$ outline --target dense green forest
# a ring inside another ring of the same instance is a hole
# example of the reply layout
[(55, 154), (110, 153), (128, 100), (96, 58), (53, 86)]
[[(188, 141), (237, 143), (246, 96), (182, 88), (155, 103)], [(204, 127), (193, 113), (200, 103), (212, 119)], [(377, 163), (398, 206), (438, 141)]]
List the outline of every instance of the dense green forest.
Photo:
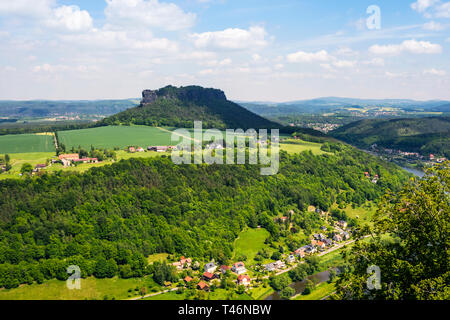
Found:
[[(409, 176), (397, 167), (345, 145), (337, 144), (329, 151), (334, 153), (316, 156), (309, 152), (290, 155), (281, 151), (279, 173), (274, 176), (261, 176), (257, 165), (176, 165), (167, 157), (123, 160), (111, 165), (91, 169), (83, 174), (62, 172), (21, 180), (0, 181), (0, 287), (14, 288), (21, 283), (41, 282), (50, 278), (67, 279), (65, 268), (72, 264), (80, 265), (83, 276), (110, 277), (116, 274), (125, 277), (140, 276), (154, 272), (147, 265), (145, 257), (151, 254), (163, 252), (182, 254), (203, 261), (213, 258), (221, 264), (231, 258), (234, 240), (245, 226), (255, 227), (260, 225), (267, 229), (274, 239), (284, 235), (273, 221), (274, 215), (283, 214), (294, 207), (298, 213), (292, 223), (307, 231), (318, 226), (319, 217), (306, 211), (309, 204), (327, 210), (335, 202), (344, 206), (351, 203), (359, 205), (368, 200), (377, 201), (387, 189), (398, 191)], [(364, 176), (365, 171), (381, 176), (377, 184), (369, 182)]]
[[(450, 261), (449, 257), (450, 245), (450, 163), (447, 162), (428, 170), (424, 178), (407, 184), (400, 192), (387, 194), (380, 203), (380, 209), (375, 218), (375, 227), (371, 233), (373, 241), (369, 242), (358, 241), (348, 256), (349, 271), (343, 273), (338, 282), (337, 299), (357, 299), (406, 300), (411, 299), (424, 300), (450, 300)], [(367, 270), (369, 266), (377, 266), (380, 271), (381, 280), (378, 288), (367, 289)]]
[(440, 154), (450, 158), (450, 117), (428, 117), (426, 118), (421, 118), (381, 120), (363, 120), (348, 124), (331, 132), (331, 135), (336, 138), (342, 140), (360, 147), (367, 148), (373, 144), (387, 148), (399, 149), (403, 151), (418, 152), (425, 155), (431, 153)]
[(193, 121), (203, 121), (203, 128), (216, 128), (220, 129), (233, 128), (277, 128), (282, 126), (257, 115), (249, 111), (237, 104), (226, 99), (225, 94), (221, 91), (217, 89), (208, 89), (197, 86), (179, 87), (168, 86), (155, 91), (156, 100), (149, 103), (142, 103), (137, 107), (126, 110), (103, 120), (102, 123), (110, 125), (129, 124), (136, 124), (154, 126), (168, 126), (188, 128), (193, 128)]

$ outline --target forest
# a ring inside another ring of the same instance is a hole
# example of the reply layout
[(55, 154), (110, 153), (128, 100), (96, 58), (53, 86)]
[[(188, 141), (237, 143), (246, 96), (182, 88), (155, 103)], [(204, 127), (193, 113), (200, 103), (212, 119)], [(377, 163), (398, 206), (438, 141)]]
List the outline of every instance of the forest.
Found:
[[(0, 287), (13, 288), (22, 283), (42, 282), (46, 279), (67, 279), (66, 267), (72, 264), (80, 265), (83, 276), (111, 277), (117, 274), (123, 277), (136, 277), (155, 272), (147, 264), (146, 256), (155, 253), (181, 254), (203, 261), (214, 259), (222, 264), (231, 258), (234, 240), (243, 228), (261, 226), (267, 229), (273, 239), (286, 235), (274, 221), (274, 217), (294, 208), (297, 213), (295, 223), (305, 230), (316, 228), (318, 217), (306, 211), (309, 204), (327, 210), (336, 202), (343, 207), (347, 204), (361, 205), (367, 200), (377, 201), (387, 190), (398, 191), (410, 176), (397, 167), (343, 144), (327, 146), (330, 153), (318, 156), (308, 152), (297, 154), (280, 153), (280, 172), (274, 176), (261, 176), (258, 165), (176, 165), (167, 157), (122, 160), (111, 165), (91, 169), (84, 173), (61, 172), (18, 180), (0, 180)], [(364, 178), (364, 171), (379, 175), (378, 183), (374, 184)]]

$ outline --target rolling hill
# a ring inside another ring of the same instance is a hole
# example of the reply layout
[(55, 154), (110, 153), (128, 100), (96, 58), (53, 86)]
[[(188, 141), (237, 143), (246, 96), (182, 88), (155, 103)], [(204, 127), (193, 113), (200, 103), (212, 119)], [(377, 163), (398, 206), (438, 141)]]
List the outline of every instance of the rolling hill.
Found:
[(332, 136), (360, 147), (366, 148), (375, 143), (380, 146), (408, 151), (418, 152), (423, 154), (432, 153), (440, 154), (450, 157), (450, 117), (426, 117), (428, 118), (398, 119), (382, 120), (374, 119), (363, 120), (351, 123), (331, 132)]
[(104, 119), (102, 123), (107, 125), (134, 124), (156, 126), (193, 127), (193, 121), (203, 121), (203, 128), (216, 128), (220, 129), (233, 128), (240, 128), (244, 129), (253, 128), (279, 128), (281, 125), (266, 119), (249, 111), (237, 104), (228, 100), (223, 91), (216, 89), (193, 86), (181, 87), (167, 86), (158, 90), (143, 90), (143, 98), (140, 105)]

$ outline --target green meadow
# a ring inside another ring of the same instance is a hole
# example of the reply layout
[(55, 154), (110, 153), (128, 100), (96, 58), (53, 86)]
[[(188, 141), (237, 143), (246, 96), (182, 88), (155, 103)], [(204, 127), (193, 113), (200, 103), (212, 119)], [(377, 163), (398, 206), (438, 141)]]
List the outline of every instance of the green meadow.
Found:
[(269, 233), (266, 229), (260, 228), (255, 229), (250, 228), (243, 230), (235, 241), (234, 246), (233, 261), (240, 255), (246, 255), (247, 259), (246, 263), (252, 264), (254, 258), (259, 251), (266, 247), (264, 243), (269, 236)]
[(286, 142), (291, 142), (289, 143), (280, 143), (280, 150), (283, 150), (289, 153), (300, 153), (304, 151), (310, 151), (315, 155), (319, 155), (327, 153), (321, 150), (322, 143), (317, 143), (300, 140), (286, 140)]
[(12, 289), (0, 289), (0, 300), (81, 300), (126, 299), (140, 295), (135, 289), (143, 287), (154, 287), (158, 285), (150, 278), (139, 278), (123, 279), (116, 277), (109, 279), (98, 279), (90, 277), (85, 279), (81, 279), (81, 289), (74, 289), (70, 290), (67, 288), (66, 281), (54, 280), (45, 281), (41, 284), (21, 285), (20, 287)]
[(139, 146), (145, 148), (152, 145), (176, 145), (178, 141), (172, 142), (171, 139), (171, 132), (162, 128), (143, 126), (106, 126), (86, 129), (63, 131), (58, 132), (58, 135), (60, 143), (64, 144), (68, 150), (73, 147), (77, 148), (79, 146), (85, 149), (90, 149), (91, 145), (97, 148), (103, 148), (112, 149), (116, 147), (121, 148), (129, 146)]
[(15, 135), (6, 135), (0, 136), (0, 154), (28, 153), (29, 152), (55, 152), (55, 149), (52, 135), (36, 134), (19, 134)]

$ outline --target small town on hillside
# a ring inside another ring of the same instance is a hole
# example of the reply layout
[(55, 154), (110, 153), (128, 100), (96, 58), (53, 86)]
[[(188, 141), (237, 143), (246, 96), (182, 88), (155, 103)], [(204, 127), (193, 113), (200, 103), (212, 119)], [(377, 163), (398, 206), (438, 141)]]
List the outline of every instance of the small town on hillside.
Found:
[[(213, 288), (218, 288), (222, 279), (227, 278), (233, 279), (236, 286), (243, 292), (259, 286), (262, 279), (267, 279), (272, 275), (276, 275), (287, 272), (303, 262), (305, 258), (316, 254), (320, 255), (339, 248), (352, 238), (353, 230), (349, 227), (347, 221), (333, 219), (329, 213), (315, 208), (311, 206), (309, 210), (314, 212), (319, 215), (324, 224), (320, 229), (321, 232), (314, 233), (309, 238), (310, 243), (300, 247), (291, 252), (281, 254), (279, 259), (265, 264), (255, 264), (247, 265), (242, 261), (236, 261), (231, 263), (231, 265), (223, 265), (217, 264), (214, 260), (206, 262), (201, 269), (201, 263), (184, 256), (168, 258), (180, 277), (180, 283), (172, 283), (167, 281), (164, 283), (165, 287), (174, 290), (180, 287), (181, 282), (185, 288), (199, 290), (208, 292)], [(274, 218), (274, 222), (283, 223), (289, 223), (288, 216), (283, 216)], [(291, 210), (288, 215), (293, 215), (295, 213)], [(256, 277), (255, 272), (262, 276)]]

